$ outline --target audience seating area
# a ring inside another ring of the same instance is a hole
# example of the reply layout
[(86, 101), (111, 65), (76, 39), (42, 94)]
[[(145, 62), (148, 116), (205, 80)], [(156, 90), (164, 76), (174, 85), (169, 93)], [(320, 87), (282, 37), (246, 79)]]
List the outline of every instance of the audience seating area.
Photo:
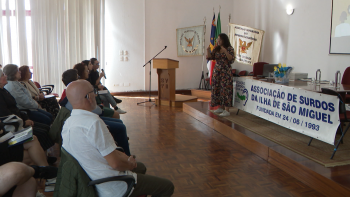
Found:
[[(62, 146), (62, 141), (61, 134), (64, 122), (70, 116), (72, 108), (63, 107), (69, 103), (67, 97), (60, 99), (60, 106), (57, 102), (59, 95), (54, 92), (54, 85), (40, 85), (40, 83), (35, 81), (31, 81), (31, 72), (27, 69), (28, 72), (21, 75), (22, 67), (13, 64), (7, 64), (0, 71), (0, 104), (3, 110), (0, 111), (0, 116), (9, 116), (13, 114), (23, 121), (23, 127), (33, 126), (33, 138), (38, 142), (26, 141), (24, 144), (30, 143), (35, 145), (17, 146), (15, 153), (12, 147), (7, 147), (8, 140), (1, 144), (0, 149), (1, 156), (0, 161), (0, 166), (12, 162), (23, 161), (29, 162), (24, 164), (34, 164), (40, 166), (45, 166), (52, 165), (57, 161), (62, 162), (54, 164), (59, 167), (59, 171), (60, 178), (45, 181), (48, 185), (44, 188), (51, 188), (47, 190), (52, 192), (56, 182), (58, 186), (55, 190), (54, 196), (61, 196), (71, 191), (66, 188), (59, 187), (62, 183), (62, 171), (74, 168), (78, 174), (63, 177), (64, 181), (65, 187), (76, 181), (75, 178), (79, 177), (78, 180), (88, 180), (90, 186), (107, 181), (114, 181), (118, 180), (125, 181), (128, 185), (128, 191), (122, 196), (128, 196), (135, 184), (135, 180), (133, 176), (122, 176), (106, 179), (91, 181), (79, 164), (68, 152), (62, 151), (62, 156), (61, 160), (51, 156), (46, 151)], [(101, 109), (92, 111), (100, 116), (107, 126), (117, 145), (122, 145), (116, 149), (124, 151), (127, 156), (130, 156), (126, 127), (120, 119), (116, 107), (110, 108), (111, 102), (115, 102), (116, 98), (110, 95), (110, 102), (102, 102), (97, 94), (96, 98), (101, 104), (95, 108)], [(78, 69), (69, 69), (62, 81), (67, 84), (78, 79), (77, 75), (81, 74)], [(34, 147), (32, 153), (37, 155), (35, 159), (22, 159), (23, 153), (16, 153), (26, 151), (28, 146)], [(96, 191), (86, 183), (82, 184), (78, 183), (79, 186), (84, 185), (84, 190), (89, 193), (91, 190), (90, 196), (97, 196)], [(5, 126), (10, 124), (0, 122), (0, 137), (4, 136), (5, 132), (9, 132)], [(80, 63), (83, 70), (87, 68), (90, 60), (85, 60), (85, 64)], [(5, 196), (12, 196), (13, 190), (8, 190)], [(88, 76), (79, 76), (79, 78), (87, 80), (89, 85)], [(18, 123), (14, 125), (16, 132), (19, 128)], [(55, 97), (44, 97), (47, 95), (52, 95)], [(99, 87), (95, 86), (95, 93)], [(50, 98), (50, 102), (43, 101)], [(44, 195), (37, 192), (37, 196)], [(103, 115), (101, 108), (106, 112)], [(57, 167), (52, 167), (57, 172)], [(68, 196), (74, 196), (71, 192)], [(0, 196), (3, 195), (0, 189)], [(37, 190), (35, 185), (33, 189)], [(122, 101), (117, 99), (119, 103)], [(22, 77), (18, 78), (19, 74)], [(24, 108), (17, 108), (20, 106)], [(25, 177), (29, 179), (32, 177)]]

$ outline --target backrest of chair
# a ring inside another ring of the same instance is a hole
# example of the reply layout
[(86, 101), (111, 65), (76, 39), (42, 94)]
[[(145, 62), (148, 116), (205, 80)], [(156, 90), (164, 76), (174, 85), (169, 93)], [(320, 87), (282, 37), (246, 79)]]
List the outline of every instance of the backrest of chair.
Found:
[(35, 84), (37, 88), (41, 88), (41, 86), (38, 82), (34, 81), (34, 85)]
[(344, 72), (342, 78), (341, 84), (348, 85), (350, 85), (350, 67), (347, 67)]
[(241, 76), (246, 76), (247, 71), (243, 70), (245, 71), (240, 71), (238, 75)]
[(54, 197), (64, 196), (67, 197), (98, 197), (96, 192), (95, 187), (91, 186), (89, 188), (88, 184), (91, 180), (75, 158), (71, 155), (62, 147), (61, 150), (61, 160), (59, 166), (55, 187), (54, 193)]
[(343, 99), (340, 94), (333, 90), (325, 88), (323, 88), (321, 89), (323, 94), (333, 95), (338, 97), (339, 99), (339, 113), (340, 113), (344, 114), (345, 118), (346, 119), (347, 119), (346, 114), (346, 110), (345, 103)]
[(262, 75), (263, 75), (263, 65), (265, 64), (269, 64), (265, 62), (256, 62), (255, 64), (254, 62), (253, 69), (253, 76)]

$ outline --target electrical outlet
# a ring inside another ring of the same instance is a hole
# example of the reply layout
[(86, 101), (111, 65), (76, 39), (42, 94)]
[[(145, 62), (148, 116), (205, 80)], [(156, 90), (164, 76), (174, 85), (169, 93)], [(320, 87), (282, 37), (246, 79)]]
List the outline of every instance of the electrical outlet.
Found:
[(120, 83), (119, 86), (124, 86), (124, 83)]
[(120, 85), (118, 84), (114, 84), (115, 87), (118, 87)]

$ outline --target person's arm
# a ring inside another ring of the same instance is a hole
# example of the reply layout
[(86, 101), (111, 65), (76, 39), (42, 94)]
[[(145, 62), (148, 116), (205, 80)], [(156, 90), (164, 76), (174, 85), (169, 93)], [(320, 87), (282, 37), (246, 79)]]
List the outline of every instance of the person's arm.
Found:
[(234, 58), (233, 57), (228, 51), (228, 50), (223, 47), (221, 47), (221, 51), (223, 54), (224, 52), (229, 61), (230, 61)]
[(235, 60), (234, 50), (233, 47), (229, 47), (227, 50), (228, 54), (233, 58), (229, 60), (229, 64), (233, 64)]
[(118, 171), (121, 171), (132, 170), (137, 167), (136, 162), (136, 161), (133, 157), (133, 156), (128, 157), (126, 154), (116, 150), (114, 150), (114, 151), (104, 157), (107, 161), (110, 166), (114, 169)]
[[(7, 116), (13, 114), (11, 111), (11, 110), (8, 109), (6, 102), (4, 98), (4, 95), (0, 94), (0, 116)], [(4, 93), (6, 92), (1, 92)]]
[[(10, 93), (15, 99), (18, 105), (25, 109), (38, 109), (39, 107), (38, 103), (33, 99), (27, 89), (23, 86), (21, 88), (21, 84), (19, 83), (15, 83), (11, 84), (11, 89), (8, 89), (8, 90)], [(7, 89), (7, 87), (5, 88)]]
[(119, 171), (131, 170), (135, 168), (136, 166), (136, 162), (134, 158), (132, 157), (129, 158), (125, 153), (120, 152), (116, 150), (117, 147), (110, 132), (109, 131), (106, 125), (103, 121), (102, 119), (97, 119), (95, 123), (93, 125), (89, 130), (87, 138), (96, 148), (105, 159), (112, 168)]
[(209, 60), (215, 60), (213, 58), (213, 54), (212, 54), (210, 46), (208, 46), (207, 49), (207, 54), (206, 59)]
[(101, 78), (105, 75), (104, 71), (100, 71), (102, 72), (100, 73), (98, 78), (95, 83), (96, 86), (99, 86), (97, 85), (102, 84), (100, 82)]

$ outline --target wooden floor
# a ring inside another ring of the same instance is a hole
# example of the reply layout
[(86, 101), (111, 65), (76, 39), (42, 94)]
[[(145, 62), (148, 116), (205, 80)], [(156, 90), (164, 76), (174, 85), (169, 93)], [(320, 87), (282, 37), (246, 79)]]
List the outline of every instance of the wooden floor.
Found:
[(245, 128), (226, 119), (218, 116), (209, 111), (211, 108), (208, 102), (198, 102), (194, 103), (188, 103), (184, 104), (183, 111), (189, 114), (205, 124), (251, 151), (263, 159), (276, 166), (311, 187), (315, 189), (324, 195), (329, 196), (350, 196), (350, 165), (327, 168), (286, 148), (267, 139), (253, 132), (246, 129)]
[[(147, 174), (155, 175), (169, 179), (175, 184), (175, 192), (173, 196), (185, 197), (257, 196), (324, 196), (319, 193), (240, 145), (209, 127), (191, 116), (183, 112), (181, 108), (172, 108), (165, 106), (139, 106), (135, 103), (145, 101), (145, 99), (135, 98), (122, 98), (123, 102), (119, 106), (128, 113), (120, 116), (126, 125), (130, 143), (131, 153), (136, 155), (138, 160), (144, 163), (148, 169)], [(44, 194), (47, 196), (53, 196), (53, 192)]]

